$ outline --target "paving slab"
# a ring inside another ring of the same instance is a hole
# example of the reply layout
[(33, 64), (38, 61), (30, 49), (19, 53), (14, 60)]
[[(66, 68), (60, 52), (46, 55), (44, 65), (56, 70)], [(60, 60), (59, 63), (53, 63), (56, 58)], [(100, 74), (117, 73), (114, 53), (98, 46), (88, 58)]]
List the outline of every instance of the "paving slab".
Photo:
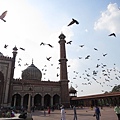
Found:
[[(47, 114), (47, 110), (46, 112), (46, 116), (44, 116), (44, 111), (36, 111), (33, 113), (32, 111), (32, 114), (33, 120), (61, 120), (61, 117), (60, 110), (55, 110), (55, 111), (50, 113), (50, 115)], [(94, 107), (92, 111), (91, 109), (87, 107), (82, 109), (81, 108), (77, 108), (77, 114), (78, 120), (96, 120), (94, 116), (93, 118), (94, 111)], [(101, 109), (101, 115), (100, 120), (117, 120), (117, 117), (114, 111), (114, 108), (104, 107), (105, 108)], [(71, 109), (65, 109), (66, 113), (66, 120), (73, 120), (74, 114), (73, 115), (73, 110)]]

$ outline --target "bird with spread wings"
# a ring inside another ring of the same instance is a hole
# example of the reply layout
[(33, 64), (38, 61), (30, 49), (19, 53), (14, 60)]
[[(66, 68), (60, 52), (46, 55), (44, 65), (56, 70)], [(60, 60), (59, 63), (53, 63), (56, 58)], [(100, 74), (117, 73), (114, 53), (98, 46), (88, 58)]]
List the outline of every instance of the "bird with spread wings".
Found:
[(68, 25), (68, 26), (72, 26), (70, 25), (77, 23), (75, 24), (79, 24), (80, 23), (76, 20), (72, 18), (72, 20)]
[(0, 19), (4, 21), (5, 22), (7, 21), (5, 20), (4, 19), (5, 15), (6, 17), (7, 11), (6, 11), (4, 12), (0, 15)]

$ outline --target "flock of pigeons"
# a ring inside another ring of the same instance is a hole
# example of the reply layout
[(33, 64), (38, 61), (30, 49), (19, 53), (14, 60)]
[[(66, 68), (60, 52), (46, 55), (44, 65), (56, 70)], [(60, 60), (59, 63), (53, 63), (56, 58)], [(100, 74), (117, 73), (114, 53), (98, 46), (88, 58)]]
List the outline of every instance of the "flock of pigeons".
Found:
[[(74, 80), (80, 80), (81, 85), (93, 85), (95, 83), (99, 84), (102, 87), (98, 89), (101, 89), (102, 92), (106, 92), (104, 91), (104, 87), (105, 85), (109, 87), (113, 87), (112, 88), (117, 85), (116, 82), (120, 81), (120, 70), (118, 70), (115, 63), (114, 63), (112, 68), (109, 68), (106, 62), (106, 64), (104, 63), (102, 63), (102, 59), (105, 59), (106, 58), (108, 54), (107, 53), (103, 54), (102, 54), (101, 60), (100, 58), (95, 58), (95, 55), (94, 58), (91, 58), (92, 60), (95, 59), (99, 62), (94, 63), (96, 64), (91, 67), (91, 64), (90, 67), (88, 63), (87, 66), (87, 68), (83, 70), (83, 73), (79, 73), (79, 71), (75, 71), (74, 69), (72, 76), (73, 76), (75, 77), (71, 78), (71, 83), (72, 85), (74, 81), (74, 84), (76, 81)], [(81, 59), (86, 59), (86, 57), (84, 58), (80, 57), (80, 59), (78, 56), (78, 59), (83, 60)], [(78, 86), (76, 83), (75, 87), (76, 85), (76, 89)], [(92, 56), (89, 56), (89, 60), (90, 58)], [(83, 90), (80, 91), (83, 92)], [(84, 83), (83, 81), (84, 79)], [(111, 84), (112, 82), (112, 86)], [(98, 52), (98, 49), (97, 50)]]
[[(80, 76), (79, 73), (80, 72), (74, 71), (73, 72), (75, 76), (74, 75), (73, 79), (78, 79), (79, 76), (79, 79), (83, 79), (87, 81), (81, 84), (84, 85), (91, 85), (93, 84), (93, 80), (94, 81), (99, 84), (103, 87), (106, 83), (107, 82), (109, 82), (113, 80), (113, 79), (120, 80), (120, 71), (118, 71), (114, 66), (112, 69), (108, 69), (106, 64), (100, 63), (102, 64), (98, 64), (95, 66), (95, 70), (92, 70), (92, 72), (89, 71), (91, 71), (90, 68), (86, 69)], [(7, 21), (4, 19), (7, 14), (7, 11), (3, 12), (0, 16), (0, 19), (5, 22)], [(71, 20), (70, 23), (67, 25), (68, 27), (74, 24), (77, 24), (78, 26), (79, 22), (78, 21), (72, 18), (72, 22)], [(41, 42), (40, 45), (41, 46), (47, 45), (48, 46), (51, 48), (54, 48), (53, 45), (46, 43)], [(102, 82), (98, 81), (98, 77), (97, 77), (99, 72), (101, 72), (101, 77), (100, 75), (99, 79), (103, 79), (104, 76), (104, 81)], [(47, 65), (46, 64), (42, 70), (43, 71), (44, 71), (43, 75), (46, 75), (47, 67), (46, 69)], [(18, 61), (18, 66), (21, 66), (21, 62), (22, 60), (20, 57)], [(112, 33), (107, 36), (112, 36), (116, 37), (116, 34), (114, 33)], [(90, 57), (92, 56), (88, 55), (83, 59), (90, 59)], [(51, 57), (46, 57), (46, 60), (50, 61), (52, 57), (50, 56)], [(111, 73), (112, 75), (114, 71), (115, 77), (116, 78), (111, 78)], [(73, 41), (69, 41), (67, 42), (66, 43), (66, 44), (70, 44), (71, 46), (72, 42)], [(4, 48), (7, 49), (8, 45), (6, 44), (5, 43)], [(24, 66), (28, 66), (30, 64), (26, 63), (25, 62)], [(18, 49), (20, 49), (24, 51), (25, 51), (25, 49), (21, 47)], [(83, 45), (79, 45), (80, 48), (82, 48), (85, 46)], [(106, 54), (103, 54), (103, 58), (104, 57), (108, 54), (104, 53)], [(96, 51), (98, 51), (98, 49), (96, 48), (93, 49)], [(78, 59), (82, 59), (82, 57), (78, 57)], [(101, 71), (97, 70), (101, 67)], [(59, 75), (57, 72), (56, 76), (58, 77)], [(76, 89), (78, 86), (79, 85), (76, 85)], [(69, 64), (68, 67), (71, 67)], [(59, 66), (56, 68), (59, 69)], [(104, 89), (101, 91), (104, 92)], [(110, 87), (114, 87), (112, 86), (110, 85)], [(53, 64), (50, 65), (53, 66)], [(71, 83), (73, 83), (72, 80)], [(83, 90), (80, 91), (83, 92)], [(99, 58), (98, 61), (100, 60)], [(45, 77), (44, 78), (45, 80)]]

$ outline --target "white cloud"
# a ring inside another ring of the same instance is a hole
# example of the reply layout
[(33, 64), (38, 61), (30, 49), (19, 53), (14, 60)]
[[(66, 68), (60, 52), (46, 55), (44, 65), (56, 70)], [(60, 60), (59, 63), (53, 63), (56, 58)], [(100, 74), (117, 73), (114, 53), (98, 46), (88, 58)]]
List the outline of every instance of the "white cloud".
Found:
[(95, 30), (107, 30), (111, 32), (120, 33), (120, 9), (119, 11), (118, 7), (116, 3), (112, 4), (111, 3), (107, 6), (107, 10), (102, 12), (101, 13), (101, 17), (95, 22), (94, 27)]

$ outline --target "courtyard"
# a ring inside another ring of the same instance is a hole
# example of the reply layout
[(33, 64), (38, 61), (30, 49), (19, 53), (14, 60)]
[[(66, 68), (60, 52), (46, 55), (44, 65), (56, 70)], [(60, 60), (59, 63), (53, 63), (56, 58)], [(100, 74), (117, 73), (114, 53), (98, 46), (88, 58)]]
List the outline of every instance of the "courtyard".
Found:
[[(46, 116), (44, 116), (44, 111), (38, 111), (32, 112), (33, 120), (61, 120), (61, 117), (60, 110), (55, 110), (53, 113), (52, 110), (49, 116), (47, 113), (47, 109), (46, 111)], [(77, 108), (77, 114), (78, 120), (96, 120), (94, 116), (93, 118), (94, 111), (94, 107), (92, 111), (91, 109), (87, 107), (82, 109), (81, 108)], [(117, 120), (117, 117), (114, 111), (114, 108), (113, 107), (109, 108), (111, 107), (103, 107), (105, 108), (101, 109), (101, 120)], [(74, 117), (73, 113), (73, 110), (71, 109), (65, 109), (66, 115), (66, 120), (73, 120), (73, 115)]]

